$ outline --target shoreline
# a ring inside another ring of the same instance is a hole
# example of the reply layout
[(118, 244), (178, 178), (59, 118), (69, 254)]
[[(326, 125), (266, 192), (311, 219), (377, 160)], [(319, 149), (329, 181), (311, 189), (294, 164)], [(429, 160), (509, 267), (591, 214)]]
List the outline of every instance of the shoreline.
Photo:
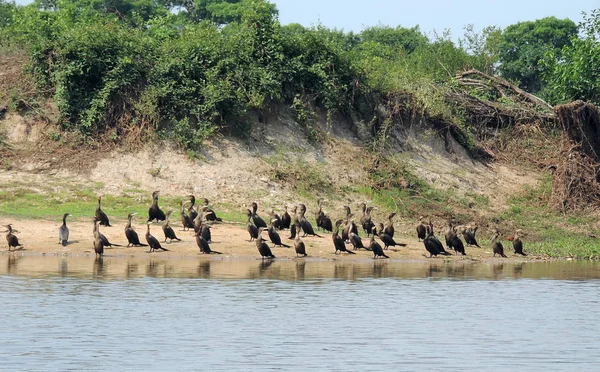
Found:
[[(201, 254), (197, 246), (192, 232), (182, 230), (180, 225), (176, 223), (171, 224), (181, 242), (165, 243), (161, 225), (154, 222), (151, 226), (151, 233), (170, 251), (147, 253), (147, 247), (125, 247), (127, 241), (124, 234), (124, 221), (114, 219), (112, 227), (100, 227), (100, 231), (106, 236), (111, 243), (124, 245), (123, 247), (105, 248), (105, 257), (145, 257), (175, 259), (191, 259), (201, 257), (210, 257), (216, 259), (242, 260), (261, 259), (254, 242), (249, 242), (249, 236), (244, 225), (226, 222), (214, 224), (211, 229), (212, 241), (210, 245), (212, 250), (222, 252), (222, 255), (213, 254), (209, 255)], [(491, 246), (488, 241), (481, 241), (482, 248), (466, 247), (466, 256), (459, 255), (443, 256), (429, 258), (423, 244), (414, 237), (409, 236), (404, 225), (394, 237), (397, 242), (407, 243), (406, 247), (390, 248), (384, 252), (391, 258), (387, 259), (379, 258), (374, 260), (372, 252), (364, 250), (353, 251), (355, 255), (344, 253), (335, 255), (330, 233), (316, 232), (323, 237), (303, 237), (308, 256), (305, 260), (335, 261), (383, 261), (406, 262), (421, 261), (460, 262), (541, 262), (574, 259), (567, 257), (553, 257), (538, 255), (514, 256), (512, 246), (508, 241), (503, 242), (507, 258), (493, 257)], [(18, 249), (12, 253), (8, 252), (6, 239), (0, 245), (0, 254), (74, 256), (95, 256), (92, 245), (93, 237), (93, 227), (91, 223), (77, 221), (69, 222), (70, 242), (64, 247), (58, 243), (58, 229), (61, 224), (54, 221), (5, 219), (1, 225), (12, 224), (20, 243), (24, 245), (23, 249)], [(263, 231), (263, 237), (271, 248), (277, 260), (287, 260), (296, 259), (293, 240), (288, 239), (289, 230), (279, 231), (283, 243), (290, 244), (291, 248), (274, 247), (268, 238), (268, 234)], [(141, 242), (145, 242), (146, 225), (134, 224)], [(364, 245), (368, 243), (368, 238), (362, 236)], [(444, 236), (437, 235), (443, 242)], [(524, 251), (528, 252), (526, 241)], [(347, 245), (347, 249), (352, 249), (352, 245)]]

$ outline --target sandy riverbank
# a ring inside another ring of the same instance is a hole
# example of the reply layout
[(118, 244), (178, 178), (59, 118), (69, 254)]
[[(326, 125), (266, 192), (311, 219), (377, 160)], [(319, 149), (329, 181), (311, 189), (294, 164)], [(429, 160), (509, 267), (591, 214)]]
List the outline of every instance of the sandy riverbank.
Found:
[[(59, 244), (58, 231), (60, 223), (52, 221), (2, 219), (2, 225), (10, 223), (18, 231), (17, 236), (24, 247), (16, 252), (25, 254), (94, 255), (92, 244), (92, 222), (74, 221), (69, 223), (70, 241), (66, 248)], [(237, 224), (219, 223), (212, 226), (212, 240), (211, 249), (223, 253), (220, 258), (260, 258), (255, 243), (249, 241), (249, 236), (244, 226)], [(309, 257), (330, 260), (363, 260), (372, 258), (372, 253), (364, 250), (356, 251), (355, 256), (346, 253), (335, 255), (330, 233), (317, 232), (324, 237), (303, 237)], [(513, 256), (510, 242), (505, 242), (505, 252), (509, 258), (494, 258), (489, 242), (480, 239), (481, 248), (473, 247), (466, 247), (467, 256), (442, 256), (432, 259), (460, 261), (464, 260), (479, 261), (524, 261), (545, 260), (545, 258), (532, 256), (522, 257)], [(111, 221), (112, 227), (100, 227), (101, 231), (112, 243), (124, 245), (121, 247), (107, 248), (104, 254), (108, 256), (147, 256), (147, 247), (126, 247), (127, 240), (124, 234), (124, 221)], [(182, 231), (181, 226), (171, 224), (182, 242), (162, 243), (169, 251), (151, 253), (154, 256), (177, 258), (194, 257), (201, 255), (192, 232)], [(395, 260), (424, 260), (428, 259), (422, 242), (408, 235), (408, 229), (404, 229), (405, 234), (400, 234), (395, 238), (397, 242), (407, 243), (406, 247), (386, 250), (386, 254)], [(269, 242), (275, 256), (279, 259), (294, 259), (296, 255), (293, 248), (275, 247)], [(151, 227), (151, 233), (163, 242), (164, 238), (161, 226), (155, 223)], [(146, 228), (142, 223), (134, 224), (141, 241), (145, 242), (144, 236)], [(293, 247), (293, 240), (288, 239), (290, 232), (286, 230), (280, 232), (283, 242)], [(4, 239), (1, 252), (7, 252), (8, 248)], [(262, 236), (268, 241), (266, 230)], [(368, 239), (363, 237), (364, 244), (368, 244)]]

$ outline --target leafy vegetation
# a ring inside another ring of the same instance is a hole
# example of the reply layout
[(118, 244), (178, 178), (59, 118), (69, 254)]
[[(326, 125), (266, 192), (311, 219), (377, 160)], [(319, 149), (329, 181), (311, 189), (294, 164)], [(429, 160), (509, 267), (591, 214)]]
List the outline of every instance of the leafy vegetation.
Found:
[(579, 99), (588, 100), (600, 106), (600, 71), (597, 67), (600, 62), (600, 8), (585, 16), (580, 28), (583, 37), (573, 37), (570, 43), (559, 51), (553, 50), (547, 52), (542, 62), (545, 67), (544, 76), (548, 86), (548, 95), (553, 102), (566, 102)]
[(521, 88), (529, 92), (536, 93), (542, 90), (541, 70), (539, 64), (546, 52), (553, 51), (557, 53), (565, 46), (570, 45), (573, 37), (577, 35), (577, 25), (569, 19), (560, 20), (554, 17), (548, 17), (535, 21), (521, 22), (507, 27), (502, 34), (499, 50), (500, 71), (503, 77), (518, 82)]

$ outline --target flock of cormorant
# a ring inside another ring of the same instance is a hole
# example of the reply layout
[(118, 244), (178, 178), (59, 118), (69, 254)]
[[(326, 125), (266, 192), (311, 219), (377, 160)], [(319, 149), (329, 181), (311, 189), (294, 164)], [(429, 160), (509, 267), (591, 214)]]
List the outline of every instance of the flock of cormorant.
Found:
[[(359, 230), (349, 206), (344, 206), (345, 218), (335, 220), (335, 226), (330, 217), (323, 212), (323, 200), (319, 199), (315, 217), (316, 226), (324, 231), (331, 233), (335, 254), (344, 253), (355, 254), (355, 250), (363, 249), (373, 252), (373, 258), (390, 258), (385, 252), (390, 247), (403, 247), (407, 245), (394, 240), (395, 227), (393, 219), (397, 213), (389, 213), (386, 224), (374, 222), (371, 213), (375, 207), (361, 203), (362, 213), (359, 222), (369, 241), (365, 247), (359, 234)], [(276, 258), (262, 234), (265, 228), (273, 247), (291, 248), (289, 244), (284, 244), (278, 231), (289, 229), (290, 235), (289, 239), (293, 240), (296, 257), (307, 257), (306, 246), (300, 235), (322, 238), (314, 229), (306, 217), (307, 208), (303, 203), (293, 207), (290, 214), (286, 205), (283, 215), (276, 214), (273, 209), (269, 212), (268, 225), (258, 214), (258, 203), (252, 202), (251, 207), (246, 210), (246, 225), (250, 238), (250, 242), (254, 241), (262, 259)], [(446, 248), (435, 235), (432, 221), (421, 217), (416, 228), (418, 240), (423, 242), (424, 246), (430, 257), (441, 255), (450, 255), (449, 250), (454, 250), (455, 254), (466, 255), (465, 246), (460, 238), (459, 233), (463, 236), (467, 246), (480, 247), (476, 239), (477, 225), (456, 226), (452, 221), (448, 221), (448, 227), (445, 237)], [(187, 199), (180, 202), (180, 214), (183, 231), (193, 229), (197, 246), (202, 254), (222, 254), (211, 249), (211, 224), (222, 221), (210, 207), (208, 199), (204, 198), (202, 207), (195, 208), (196, 198), (190, 194)], [(150, 231), (151, 223), (164, 221), (162, 226), (164, 242), (181, 241), (176, 235), (169, 221), (172, 211), (164, 213), (158, 205), (159, 191), (153, 191), (152, 196), (152, 203), (148, 211), (147, 229), (145, 235), (146, 244), (140, 242), (139, 236), (132, 226), (132, 221), (136, 213), (129, 213), (125, 231), (125, 235), (128, 241), (127, 247), (149, 247), (148, 252), (161, 251), (168, 251)], [(96, 255), (103, 256), (105, 247), (122, 246), (110, 242), (99, 230), (100, 226), (112, 227), (108, 217), (101, 207), (101, 197), (98, 197), (98, 202), (93, 221), (93, 247)], [(69, 230), (67, 226), (67, 218), (72, 214), (64, 213), (59, 231), (59, 243), (66, 247), (69, 239)], [(503, 246), (499, 239), (500, 231), (496, 228), (491, 242), (494, 256), (506, 257)], [(22, 247), (11, 224), (7, 228), (6, 235), (9, 251)], [(523, 245), (520, 235), (522, 230), (518, 229), (511, 238), (515, 254), (526, 255), (523, 251)], [(352, 245), (352, 250), (348, 249), (346, 245)]]

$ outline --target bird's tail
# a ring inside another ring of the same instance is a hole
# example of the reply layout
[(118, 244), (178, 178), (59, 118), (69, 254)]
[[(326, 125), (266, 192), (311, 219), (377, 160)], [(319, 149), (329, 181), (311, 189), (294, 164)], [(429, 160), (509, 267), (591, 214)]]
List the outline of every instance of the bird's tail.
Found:
[(356, 254), (356, 253), (349, 250), (346, 250), (346, 252), (352, 254)]
[(147, 244), (139, 243), (138, 242), (138, 246), (145, 246), (143, 247), (148, 246)]
[(216, 217), (216, 221), (221, 222), (223, 221), (222, 218)]
[(111, 243), (110, 245), (111, 247), (114, 246), (118, 247), (122, 247), (123, 245)]
[(388, 256), (384, 253), (381, 255), (386, 258), (391, 258)]
[(405, 243), (396, 243), (396, 246), (406, 247), (408, 245)]
[(67, 240), (62, 240), (61, 242), (62, 246), (67, 246)]
[(291, 248), (291, 246), (283, 243), (281, 245), (286, 248)]
[(222, 254), (222, 252), (218, 252), (218, 251), (211, 250), (210, 254), (211, 253), (218, 254)]

